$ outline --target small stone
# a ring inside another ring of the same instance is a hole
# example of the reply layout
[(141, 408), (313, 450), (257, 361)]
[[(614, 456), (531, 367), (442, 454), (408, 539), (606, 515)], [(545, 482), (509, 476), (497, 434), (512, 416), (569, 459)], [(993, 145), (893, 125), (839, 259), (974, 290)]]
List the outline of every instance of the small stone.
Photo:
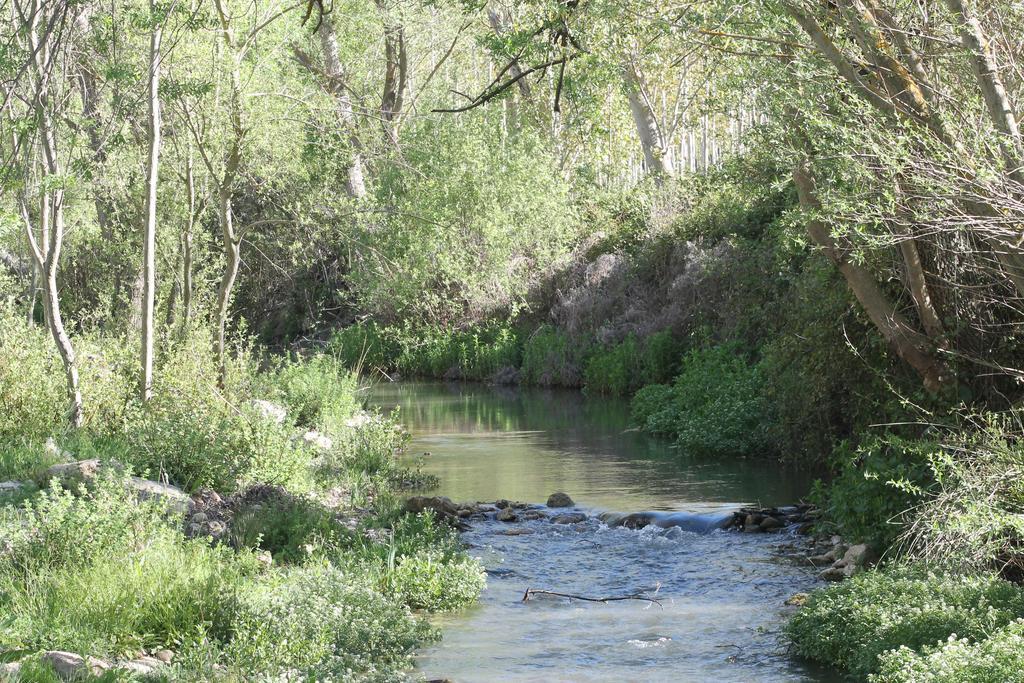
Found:
[(188, 514), (193, 508), (195, 504), (191, 497), (175, 486), (137, 477), (129, 477), (125, 482), (127, 487), (134, 492), (139, 499), (144, 501), (155, 500), (164, 502), (171, 511), (180, 514)]
[(494, 502), (494, 506), (499, 509), (504, 509), (508, 508), (512, 506), (512, 504), (509, 500), (505, 499), (501, 499)]
[(221, 521), (214, 520), (208, 523), (206, 527), (210, 536), (217, 539), (223, 536), (227, 531), (227, 525)]
[(439, 496), (434, 497), (418, 496), (413, 496), (406, 501), (405, 508), (406, 512), (416, 514), (429, 510), (433, 510), (437, 514), (441, 516), (448, 515), (455, 515), (458, 511), (459, 507), (447, 497)]
[(150, 675), (165, 663), (153, 657), (144, 656), (136, 659), (118, 663), (116, 669), (143, 676)]
[(759, 524), (760, 528), (766, 531), (776, 530), (784, 526), (783, 522), (775, 517), (767, 516)]
[(865, 544), (852, 545), (847, 549), (841, 561), (846, 566), (852, 566), (857, 568), (861, 568), (874, 561), (874, 555), (869, 546)]
[(266, 568), (273, 566), (273, 560), (272, 553), (267, 550), (262, 550), (256, 554), (256, 558), (259, 563)]
[(201, 512), (193, 514), (191, 518), (190, 522), (197, 525), (201, 525), (207, 522), (209, 518), (207, 514)]
[(63, 488), (68, 489), (95, 479), (102, 463), (97, 459), (92, 459), (54, 465), (45, 470), (44, 483), (56, 479)]
[(547, 507), (552, 508), (574, 507), (574, 502), (569, 495), (563, 492), (555, 492), (548, 497), (547, 502)]
[(557, 524), (573, 524), (586, 521), (587, 517), (584, 513), (565, 513), (556, 516), (551, 519), (551, 522)]
[(164, 663), (169, 663), (173, 660), (174, 656), (174, 652), (167, 649), (163, 649), (159, 650), (153, 654), (154, 657)]
[(502, 535), (511, 536), (527, 535), (535, 533), (534, 529), (527, 527), (514, 527), (500, 532)]
[(470, 517), (473, 513), (472, 509), (466, 508), (460, 508), (456, 513), (459, 518), (466, 518)]
[(86, 659), (75, 653), (60, 651), (47, 651), (41, 657), (42, 661), (50, 665), (58, 676), (65, 680), (74, 680), (89, 674), (98, 675), (110, 668), (109, 664), (102, 660), (91, 657)]
[(800, 607), (804, 606), (809, 596), (807, 593), (797, 593), (792, 596), (786, 600), (784, 604), (788, 606), (795, 606)]
[(19, 675), (21, 667), (20, 662), (8, 662), (10, 663), (0, 664), (0, 681), (4, 681), (8, 680), (15, 681), (19, 680)]
[(520, 514), (520, 519), (524, 521), (533, 521), (547, 518), (547, 516), (544, 512), (537, 510), (526, 510)]
[(504, 508), (499, 510), (499, 511), (496, 515), (496, 520), (504, 522), (513, 522), (517, 520), (517, 516), (513, 508), (509, 507)]

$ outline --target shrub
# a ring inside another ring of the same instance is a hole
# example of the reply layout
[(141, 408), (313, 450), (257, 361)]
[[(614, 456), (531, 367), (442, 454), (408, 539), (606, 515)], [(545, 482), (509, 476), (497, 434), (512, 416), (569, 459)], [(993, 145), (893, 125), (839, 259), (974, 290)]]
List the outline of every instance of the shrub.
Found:
[(369, 586), (366, 578), (328, 565), (298, 568), (266, 584), (245, 597), (234, 625), (235, 636), (228, 649), (229, 660), (245, 675), (263, 674), (272, 678), (296, 675), (305, 680), (344, 679), (372, 679), (405, 668), (414, 647), (434, 634), (429, 626), (416, 620), (405, 606), (395, 599), (386, 597)]
[(815, 592), (785, 627), (797, 653), (804, 657), (846, 670), (860, 678), (878, 670), (881, 653), (903, 646), (915, 652), (949, 638), (953, 634), (974, 641), (1024, 615), (1024, 591), (1014, 585), (990, 576), (965, 577), (961, 576), (928, 574), (908, 569), (866, 572), (834, 586)]
[(592, 352), (585, 362), (583, 383), (587, 392), (622, 395), (630, 393), (638, 387), (641, 376), (639, 346), (635, 336), (629, 335), (620, 343), (612, 346), (598, 349)]
[(334, 514), (318, 502), (298, 496), (284, 495), (265, 502), (248, 506), (237, 512), (233, 518), (231, 531), (233, 544), (240, 548), (258, 548), (270, 551), (276, 562), (293, 563), (300, 562), (308, 557), (311, 550), (337, 547), (347, 534), (335, 519)]
[(868, 437), (855, 449), (848, 443), (840, 444), (833, 453), (833, 467), (836, 475), (826, 488), (819, 488), (816, 496), (827, 511), (828, 517), (846, 538), (855, 542), (867, 542), (880, 549), (888, 548), (899, 535), (906, 520), (904, 514), (923, 499), (925, 490), (934, 485), (933, 470), (934, 456), (941, 452), (937, 443), (926, 440), (912, 440), (890, 435)]
[(975, 643), (954, 634), (945, 642), (918, 652), (904, 646), (880, 655), (879, 672), (870, 677), (871, 683), (1019, 683), (1024, 680), (1024, 621), (1018, 620)]
[(63, 490), (56, 481), (34, 498), (24, 501), (20, 507), (0, 506), (0, 571), (7, 573), (14, 571), (27, 574), (35, 570), (85, 565), (104, 555), (118, 555), (144, 545), (152, 539), (165, 534), (170, 524), (166, 517), (166, 507), (159, 502), (138, 502), (127, 493), (121, 476), (108, 471), (99, 478), (95, 485), (76, 494)]
[(486, 583), (484, 569), (477, 560), (461, 555), (451, 555), (432, 550), (401, 557), (388, 576), (388, 583), (392, 591), (406, 604), (413, 608), (433, 611), (458, 609), (475, 602)]
[(658, 384), (669, 382), (679, 371), (682, 344), (675, 338), (670, 330), (664, 330), (648, 336), (644, 341), (640, 355), (639, 380), (639, 385)]
[(0, 437), (6, 438), (21, 437), (41, 440), (52, 434), (54, 428), (64, 424), (63, 414), (67, 404), (62, 366), (49, 336), (41, 327), (28, 327), (22, 318), (0, 309), (4, 314), (0, 319)]
[(333, 356), (317, 355), (307, 360), (284, 361), (270, 376), (270, 390), (280, 396), (294, 422), (301, 426), (333, 434), (343, 429), (345, 423), (360, 407), (356, 397), (357, 383), (355, 375), (351, 373)]
[(776, 450), (770, 438), (771, 418), (769, 408), (763, 397), (763, 386), (759, 366), (749, 364), (730, 347), (716, 346), (710, 348), (692, 351), (683, 358), (680, 372), (669, 391), (659, 388), (642, 391), (634, 398), (633, 411), (637, 419), (645, 418), (640, 427), (675, 437), (677, 445), (684, 453), (698, 455), (762, 455)]
[(521, 372), (523, 383), (544, 386), (554, 386), (577, 387), (581, 382), (581, 368), (584, 351), (584, 345), (572, 341), (567, 334), (545, 324), (536, 330), (524, 340)]
[(651, 384), (640, 389), (634, 396), (630, 405), (632, 422), (642, 427), (651, 433), (665, 435), (674, 433), (676, 420), (675, 397), (675, 387), (664, 384)]

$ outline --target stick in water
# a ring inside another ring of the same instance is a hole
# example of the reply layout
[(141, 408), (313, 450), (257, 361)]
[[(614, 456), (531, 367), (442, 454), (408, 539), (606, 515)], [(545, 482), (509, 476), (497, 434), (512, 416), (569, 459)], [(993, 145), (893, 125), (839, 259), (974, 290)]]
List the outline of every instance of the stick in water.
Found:
[(649, 602), (657, 605), (663, 609), (662, 603), (656, 599), (639, 594), (634, 594), (622, 596), (600, 597), (597, 598), (539, 589), (528, 588), (525, 592), (521, 602), (525, 602), (535, 595), (547, 595), (584, 601), (605, 603), (617, 601), (633, 600)]

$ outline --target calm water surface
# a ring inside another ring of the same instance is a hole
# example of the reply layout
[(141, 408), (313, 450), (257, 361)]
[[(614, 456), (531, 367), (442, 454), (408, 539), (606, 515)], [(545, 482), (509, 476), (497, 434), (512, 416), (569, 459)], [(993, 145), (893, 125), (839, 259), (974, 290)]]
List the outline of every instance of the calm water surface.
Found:
[[(786, 537), (718, 532), (698, 534), (678, 529), (609, 529), (595, 520), (572, 527), (541, 521), (510, 525), (498, 522), (477, 522), (463, 537), (488, 570), (488, 586), (478, 607), (441, 619), (444, 640), (420, 653), (417, 666), (427, 678), (449, 678), (459, 683), (510, 681), (675, 681), (683, 682), (830, 681), (837, 678), (789, 659), (779, 630), (785, 614), (784, 599), (819, 583), (807, 569), (779, 559), (773, 551)], [(492, 501), (502, 498), (542, 504), (551, 492), (565, 490), (585, 512), (661, 510), (713, 513), (748, 505), (792, 504), (808, 492), (809, 478), (764, 462), (731, 459), (699, 460), (673, 450), (665, 443), (628, 430), (628, 405), (620, 400), (584, 397), (575, 392), (432, 383), (396, 383), (375, 386), (369, 402), (398, 414), (414, 436), (408, 457), (441, 479), (439, 493), (458, 501)], [(602, 604), (538, 597), (522, 603), (523, 592), (530, 587), (597, 597), (645, 592), (658, 598), (662, 606), (636, 601)], [(505, 533), (512, 527), (527, 527), (534, 533), (512, 536)]]

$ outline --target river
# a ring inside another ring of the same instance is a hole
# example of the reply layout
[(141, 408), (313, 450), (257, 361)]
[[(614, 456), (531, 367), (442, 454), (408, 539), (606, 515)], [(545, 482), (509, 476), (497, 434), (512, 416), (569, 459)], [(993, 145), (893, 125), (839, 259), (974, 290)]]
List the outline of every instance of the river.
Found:
[[(418, 653), (417, 668), (428, 678), (448, 678), (459, 683), (521, 681), (823, 682), (836, 677), (789, 658), (781, 631), (787, 597), (820, 585), (810, 569), (780, 558), (776, 547), (792, 539), (780, 534), (694, 533), (677, 528), (611, 529), (593, 519), (581, 525), (557, 525), (544, 520), (511, 525), (497, 521), (476, 522), (462, 537), (488, 570), (488, 585), (477, 607), (438, 619), (444, 639)], [(575, 392), (463, 384), (406, 382), (374, 386), (369, 403), (394, 411), (413, 434), (408, 460), (440, 478), (440, 489), (430, 492), (460, 501), (516, 500), (542, 504), (553, 491), (566, 491), (584, 512), (684, 511), (712, 515), (747, 505), (789, 505), (807, 494), (810, 478), (762, 460), (697, 459), (678, 452), (664, 442), (629, 429), (627, 402)], [(645, 593), (661, 602), (623, 601), (604, 604), (539, 596), (522, 602), (527, 587), (597, 597)], [(509, 528), (526, 526), (532, 533), (508, 536)]]

